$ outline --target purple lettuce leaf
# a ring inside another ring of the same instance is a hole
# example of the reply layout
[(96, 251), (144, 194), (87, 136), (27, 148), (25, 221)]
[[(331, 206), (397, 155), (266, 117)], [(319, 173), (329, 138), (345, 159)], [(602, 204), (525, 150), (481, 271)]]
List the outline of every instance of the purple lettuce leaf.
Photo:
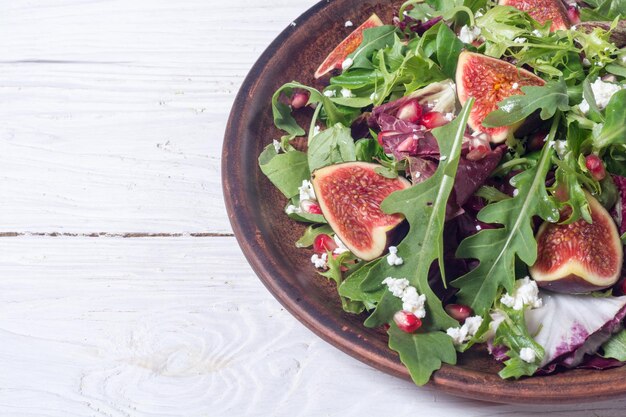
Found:
[(615, 206), (612, 211), (612, 214), (618, 226), (621, 235), (626, 233), (626, 178), (621, 176), (613, 175), (613, 180), (615, 185), (618, 189), (619, 193), (619, 197)]

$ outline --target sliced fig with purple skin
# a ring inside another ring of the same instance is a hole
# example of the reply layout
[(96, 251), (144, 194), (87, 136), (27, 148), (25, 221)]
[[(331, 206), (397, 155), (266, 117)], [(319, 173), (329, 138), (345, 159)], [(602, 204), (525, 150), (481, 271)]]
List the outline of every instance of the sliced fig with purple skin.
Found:
[(399, 214), (385, 214), (380, 207), (382, 201), (393, 192), (411, 187), (409, 180), (399, 177), (393, 179), (382, 176), (375, 172), (380, 165), (362, 162), (349, 162), (330, 166), (316, 170), (312, 176), (312, 182), (322, 213), (335, 233), (354, 255), (363, 260), (372, 260), (382, 255), (385, 251), (403, 232), (400, 226), (405, 218)]
[(542, 24), (548, 21), (551, 21), (551, 31), (562, 30), (568, 29), (571, 25), (568, 15), (568, 11), (565, 6), (562, 0), (500, 0), (498, 5), (504, 5), (511, 6), (517, 9), (528, 13), (533, 19)]
[(543, 223), (536, 236), (538, 248), (538, 257), (534, 265), (530, 269), (530, 274), (539, 286), (553, 291), (567, 293), (583, 293), (607, 288), (615, 284), (620, 277), (623, 260), (623, 249), (616, 225), (610, 215), (596, 199), (587, 195), (593, 223), (588, 223), (582, 218), (570, 224)]
[(522, 95), (521, 87), (528, 86), (543, 86), (545, 81), (528, 71), (518, 68), (514, 65), (507, 62), (475, 53), (465, 51), (460, 54), (456, 74), (456, 82), (458, 98), (462, 106), (471, 96), (476, 100), (470, 114), (469, 125), (474, 131), (490, 134), (492, 143), (501, 143), (520, 126), (522, 122), (512, 126), (488, 128), (481, 124), (487, 115), (498, 108), (497, 104), (504, 99), (514, 95)]

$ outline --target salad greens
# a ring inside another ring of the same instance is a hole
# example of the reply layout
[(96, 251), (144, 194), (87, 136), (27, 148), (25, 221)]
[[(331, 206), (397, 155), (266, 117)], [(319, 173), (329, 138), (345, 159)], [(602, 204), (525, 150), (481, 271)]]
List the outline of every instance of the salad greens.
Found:
[[(487, 343), (493, 356), (502, 362), (501, 378), (516, 378), (555, 370), (557, 366), (616, 366), (626, 361), (626, 331), (622, 330), (626, 301), (619, 283), (584, 296), (537, 291), (537, 282), (527, 277), (539, 260), (538, 224), (556, 227), (584, 227), (595, 222), (590, 201), (597, 200), (615, 219), (613, 226), (622, 236), (626, 231), (626, 26), (626, 3), (622, 0), (587, 0), (582, 9), (569, 5), (570, 28), (552, 29), (550, 20), (539, 22), (528, 12), (482, 0), (406, 0), (392, 24), (364, 28), (359, 47), (345, 50), (338, 70), (317, 89), (295, 81), (286, 83), (274, 93), (271, 103), (275, 126), (283, 133), (259, 155), (259, 168), (287, 199), (285, 213), (293, 220), (309, 224), (295, 246), (314, 250), (311, 260), (321, 275), (336, 283), (342, 308), (351, 314), (367, 313), (364, 326), (387, 329), (390, 349), (396, 351), (416, 384), (423, 385), (443, 363), (455, 365), (458, 354), (478, 343)], [(409, 232), (370, 259), (354, 255), (354, 244), (330, 211), (349, 212), (322, 201), (349, 201), (341, 196), (320, 196), (314, 180), (321, 169), (360, 163), (373, 167), (371, 175), (391, 181), (411, 180), (411, 186), (391, 193), (375, 207), (381, 216), (403, 216)], [(544, 85), (502, 84), (510, 92), (500, 102), (486, 103), (488, 95), (462, 100), (457, 83), (464, 70), (460, 57), (468, 52), (501, 60), (531, 72), (545, 81)], [(558, 353), (552, 334), (577, 335), (577, 343)], [(505, 127), (510, 131), (505, 143), (496, 143), (489, 129)], [(302, 127), (293, 115), (307, 107), (310, 120)], [(580, 315), (592, 305), (600, 312), (590, 321)], [(583, 336), (575, 332), (580, 325), (586, 329)]]

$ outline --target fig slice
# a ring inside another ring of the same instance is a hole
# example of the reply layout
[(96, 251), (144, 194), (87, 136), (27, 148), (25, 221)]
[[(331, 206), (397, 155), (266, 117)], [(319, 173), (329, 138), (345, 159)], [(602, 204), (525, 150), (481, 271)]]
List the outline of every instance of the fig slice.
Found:
[(571, 25), (566, 8), (561, 0), (499, 0), (499, 5), (510, 6), (522, 11), (526, 12), (535, 20), (541, 24), (543, 24), (548, 21), (551, 21), (551, 31), (562, 30), (568, 29)]
[(392, 179), (381, 176), (376, 171), (378, 164), (362, 162), (349, 162), (329, 166), (316, 170), (312, 175), (312, 182), (322, 213), (335, 233), (352, 253), (359, 258), (368, 261), (381, 256), (385, 251), (402, 233), (402, 228), (398, 226), (405, 220), (401, 214), (385, 214), (380, 207), (382, 201), (393, 192), (411, 187), (410, 181), (400, 177)]
[(570, 224), (543, 223), (536, 236), (538, 248), (538, 256), (536, 262), (530, 269), (530, 273), (539, 286), (553, 291), (572, 294), (588, 292), (607, 288), (615, 284), (620, 277), (623, 259), (623, 249), (616, 225), (608, 212), (595, 198), (587, 195), (593, 223), (588, 223), (582, 218)]
[(317, 79), (328, 73), (334, 69), (338, 70), (342, 68), (342, 65), (346, 58), (359, 47), (363, 40), (363, 33), (365, 29), (381, 26), (384, 24), (376, 14), (372, 14), (365, 22), (358, 27), (333, 49), (316, 71), (314, 77)]
[(523, 94), (520, 87), (529, 86), (543, 86), (546, 82), (530, 72), (507, 62), (475, 53), (465, 51), (460, 54), (456, 74), (456, 81), (458, 98), (462, 106), (471, 97), (477, 99), (471, 111), (468, 124), (474, 131), (489, 134), (493, 143), (501, 143), (520, 126), (521, 122), (515, 125), (489, 128), (483, 126), (482, 122), (487, 115), (498, 108), (497, 103), (511, 96)]

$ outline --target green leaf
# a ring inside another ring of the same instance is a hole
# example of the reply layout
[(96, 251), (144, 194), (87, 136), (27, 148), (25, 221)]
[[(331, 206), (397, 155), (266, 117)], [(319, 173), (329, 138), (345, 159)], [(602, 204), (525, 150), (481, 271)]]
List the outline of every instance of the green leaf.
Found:
[(301, 248), (307, 248), (313, 245), (315, 239), (318, 235), (323, 234), (328, 234), (333, 233), (332, 229), (329, 225), (325, 224), (323, 225), (313, 225), (306, 227), (305, 231), (301, 237), (296, 243), (296, 247)]
[(557, 203), (547, 192), (545, 185), (546, 176), (551, 166), (551, 160), (554, 150), (551, 143), (555, 135), (559, 116), (553, 122), (550, 134), (536, 165), (517, 175), (511, 180), (511, 184), (518, 189), (518, 193), (515, 197), (488, 205), (479, 212), (477, 218), (486, 223), (501, 224), (501, 228), (484, 230), (463, 240), (457, 249), (457, 257), (479, 260), (479, 265), (470, 272), (454, 281), (453, 285), (461, 290), (456, 294), (461, 303), (470, 305), (477, 314), (481, 315), (490, 308), (501, 286), (512, 292), (515, 279), (515, 260), (517, 255), (527, 265), (533, 265), (537, 256), (537, 245), (532, 227), (532, 218), (537, 215), (547, 221), (554, 222), (559, 221), (559, 213)]
[[(343, 274), (341, 270), (342, 264), (349, 258), (353, 258), (351, 252), (345, 252), (335, 258), (329, 250), (327, 263), (328, 269), (324, 272), (319, 272), (319, 274), (336, 282), (337, 288), (340, 288), (343, 280)], [(361, 313), (365, 308), (362, 302), (350, 300), (342, 296), (340, 296), (342, 307), (344, 311), (355, 314)]]
[(319, 168), (326, 166), (343, 162), (356, 161), (355, 146), (354, 141), (351, 136), (351, 129), (341, 124), (337, 124), (321, 132), (315, 136), (310, 140), (307, 154), (308, 156), (308, 165), (311, 172)]
[(444, 310), (441, 301), (431, 289), (428, 283), (428, 273), (432, 263), (438, 259), (442, 274), (445, 278), (445, 270), (443, 264), (443, 231), (447, 201), (452, 190), (459, 161), (463, 138), (473, 99), (468, 101), (463, 110), (454, 121), (432, 132), (438, 140), (441, 156), (440, 162), (435, 174), (426, 180), (407, 189), (393, 193), (383, 201), (381, 208), (388, 213), (402, 213), (410, 224), (410, 231), (406, 238), (398, 245), (398, 255), (404, 258), (404, 263), (399, 266), (391, 266), (386, 262), (379, 262), (373, 266), (361, 286), (362, 290), (382, 299), (374, 313), (368, 319), (365, 324), (372, 327), (391, 322), (399, 300), (391, 295), (382, 282), (386, 277), (407, 278), (420, 294), (426, 295), (426, 316), (423, 320), (423, 329), (428, 330), (446, 329), (457, 324), (455, 320), (448, 316)]
[(426, 384), (429, 380), (432, 373), (441, 367), (442, 363), (446, 363), (452, 365), (456, 364), (456, 352), (451, 338), (446, 334), (439, 331), (435, 331), (427, 333), (421, 333), (409, 334), (400, 330), (394, 323), (389, 330), (389, 347), (398, 353), (402, 362), (408, 369), (414, 383), (420, 386)]
[(302, 181), (310, 179), (310, 172), (308, 166), (306, 154), (295, 150), (291, 150), (285, 153), (277, 154), (274, 147), (271, 143), (264, 150), (259, 157), (259, 165), (261, 170), (276, 187), (289, 199), (299, 194), (299, 188), (302, 184)]
[(580, 182), (584, 182), (588, 179), (577, 170), (577, 164), (572, 152), (570, 150), (564, 157), (563, 161), (556, 161), (557, 167), (555, 174), (556, 183), (550, 189), (555, 190), (562, 186), (567, 192), (569, 199), (561, 204), (562, 207), (569, 206), (571, 209), (571, 214), (566, 220), (561, 223), (566, 224), (570, 224), (582, 217), (587, 223), (592, 223), (591, 211), (583, 188)]
[(393, 44), (396, 30), (395, 26), (387, 25), (366, 29), (363, 33), (363, 40), (359, 47), (347, 57), (353, 60), (351, 68), (374, 68), (370, 60), (373, 53), (386, 47)]
[(612, 358), (616, 359), (620, 361), (626, 361), (626, 330), (623, 330), (618, 333), (612, 336), (602, 347), (603, 352), (604, 352), (602, 356), (606, 358)]
[(600, 132), (599, 136), (593, 138), (593, 147), (597, 152), (611, 145), (618, 144), (626, 144), (626, 90), (623, 89), (615, 93), (611, 98), (605, 110), (605, 121)]
[(366, 279), (369, 272), (378, 262), (384, 261), (381, 257), (364, 265), (352, 273), (344, 280), (339, 288), (339, 294), (353, 301), (361, 301), (368, 310), (374, 309), (379, 300), (378, 298), (369, 293), (362, 291), (360, 287), (363, 281)]
[(460, 53), (464, 47), (464, 45), (450, 28), (446, 25), (441, 25), (438, 31), (436, 41), (436, 52), (437, 60), (443, 72), (448, 78), (453, 79), (455, 78), (457, 64)]
[[(498, 373), (504, 379), (511, 378), (519, 378), (523, 376), (531, 376), (537, 371), (545, 353), (543, 347), (538, 344), (529, 333), (524, 318), (524, 310), (515, 310), (502, 306), (498, 311), (504, 315), (504, 319), (497, 329), (494, 341), (494, 345), (503, 345), (508, 347), (507, 356), (510, 358), (504, 362), (505, 367)], [(532, 349), (535, 353), (535, 361), (531, 363), (525, 361), (520, 358), (520, 351), (524, 348)]]
[(490, 127), (511, 126), (523, 120), (537, 110), (541, 109), (540, 115), (541, 119), (546, 120), (554, 116), (557, 109), (563, 111), (569, 110), (569, 100), (567, 90), (567, 86), (563, 80), (555, 82), (549, 82), (544, 86), (525, 86), (520, 88), (524, 95), (516, 95), (509, 97), (498, 103), (499, 109), (489, 113), (483, 122), (483, 126)]

